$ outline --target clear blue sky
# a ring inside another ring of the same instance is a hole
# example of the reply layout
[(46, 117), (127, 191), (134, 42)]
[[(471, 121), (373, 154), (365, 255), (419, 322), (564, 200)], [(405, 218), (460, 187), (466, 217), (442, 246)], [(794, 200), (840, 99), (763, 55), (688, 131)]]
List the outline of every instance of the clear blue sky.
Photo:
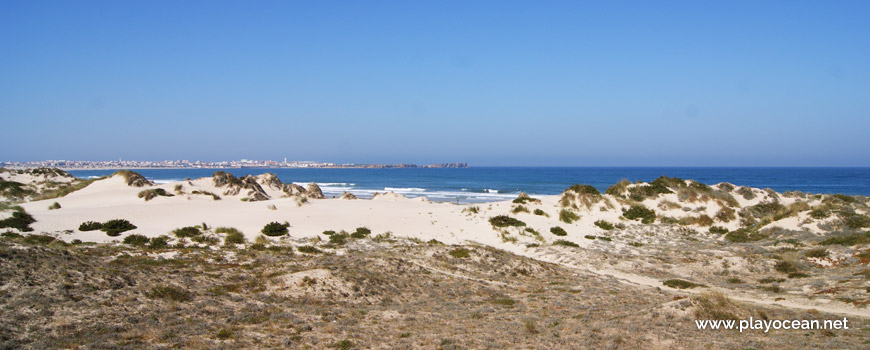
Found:
[(59, 159), (103, 160), (108, 159), (290, 159), (365, 163), (466, 161), (474, 165), (731, 165), (870, 166), (870, 1), (639, 1), (635, 2), (441, 1), (0, 1), (0, 117), (3, 129), (0, 161)]

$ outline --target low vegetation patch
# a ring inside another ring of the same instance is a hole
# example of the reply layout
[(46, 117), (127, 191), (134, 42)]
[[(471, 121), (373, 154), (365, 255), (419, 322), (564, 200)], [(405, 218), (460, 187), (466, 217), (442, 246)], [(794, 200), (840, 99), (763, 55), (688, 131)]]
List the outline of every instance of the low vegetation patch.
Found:
[(140, 174), (129, 170), (119, 170), (112, 174), (112, 176), (120, 176), (124, 178), (128, 186), (139, 187), (148, 186), (153, 185), (153, 183)]
[(10, 217), (0, 220), (0, 228), (14, 228), (22, 232), (29, 232), (34, 230), (29, 226), (37, 221), (29, 214), (22, 210), (19, 211), (14, 211)]
[(214, 229), (214, 232), (220, 234), (225, 234), (224, 241), (224, 245), (245, 244), (246, 240), (243, 233), (237, 229), (230, 227), (219, 227)]
[(679, 289), (690, 289), (698, 287), (703, 287), (703, 285), (688, 281), (680, 279), (671, 279), (663, 282), (664, 285), (672, 288)]
[(580, 219), (580, 216), (575, 213), (571, 211), (566, 209), (561, 209), (559, 215), (560, 221), (564, 222), (569, 224)]
[(126, 219), (114, 219), (105, 222), (101, 226), (100, 230), (104, 231), (109, 236), (113, 237), (118, 236), (123, 232), (124, 232), (138, 228)]
[(141, 191), (137, 194), (138, 198), (144, 198), (145, 201), (148, 201), (159, 196), (171, 197), (175, 195), (169, 193), (162, 188), (157, 188), (155, 189), (149, 189)]
[(49, 206), (48, 209), (51, 210), (56, 210), (61, 208), (61, 205), (57, 202), (55, 202)]
[(312, 246), (299, 246), (295, 248), (301, 253), (312, 254), (318, 254), (323, 252)]
[(154, 299), (164, 299), (173, 301), (178, 302), (186, 302), (192, 300), (192, 296), (190, 292), (180, 287), (171, 285), (164, 286), (158, 286), (151, 289), (150, 293), (147, 293), (147, 296)]
[(553, 242), (553, 245), (558, 245), (572, 247), (579, 247), (579, 245), (573, 242), (565, 240), (560, 239)]
[(605, 230), (612, 230), (614, 227), (615, 226), (611, 223), (607, 221), (603, 220), (598, 220), (594, 222), (594, 225)]
[(356, 239), (360, 239), (368, 237), (371, 233), (371, 230), (365, 227), (358, 227), (354, 232), (350, 234), (350, 237)]
[(810, 258), (825, 258), (829, 256), (830, 252), (822, 248), (816, 248), (818, 249), (814, 249), (808, 250), (804, 252), (804, 256)]
[(744, 228), (729, 232), (725, 235), (725, 239), (733, 243), (742, 243), (758, 241), (768, 237), (766, 236), (768, 235), (749, 229)]
[(202, 231), (198, 227), (192, 226), (188, 226), (173, 230), (172, 232), (175, 236), (179, 238), (192, 237), (198, 236), (202, 234)]
[(526, 207), (522, 205), (518, 205), (511, 210), (511, 213), (516, 214), (523, 212), (528, 213), (531, 211)]
[(535, 209), (533, 212), (534, 215), (537, 215), (542, 216), (549, 217), (549, 215), (541, 209)]
[(281, 236), (285, 235), (289, 233), (288, 229), (289, 225), (288, 223), (271, 222), (263, 227), (261, 231), (264, 235), (272, 237)]
[(550, 232), (554, 235), (559, 236), (567, 236), (567, 232), (562, 228), (558, 226), (556, 226), (550, 228)]
[(519, 194), (517, 198), (513, 200), (513, 203), (518, 204), (537, 203), (542, 202), (538, 199), (530, 197), (529, 195), (524, 192)]
[(500, 215), (498, 216), (494, 216), (489, 219), (490, 224), (496, 227), (518, 227), (527, 226), (524, 222), (506, 215)]
[(623, 215), (626, 219), (633, 220), (640, 219), (643, 224), (650, 224), (655, 221), (656, 215), (654, 211), (639, 204), (630, 206), (628, 210), (623, 209)]
[(470, 250), (463, 248), (458, 248), (451, 250), (448, 254), (456, 258), (466, 258), (470, 257)]
[(711, 233), (716, 234), (726, 234), (730, 231), (727, 228), (719, 226), (711, 226), (708, 231)]
[(852, 246), (860, 244), (866, 244), (870, 243), (870, 232), (864, 232), (860, 233), (856, 233), (835, 237), (831, 237), (824, 240), (818, 244), (825, 245), (835, 245)]
[(150, 240), (145, 236), (144, 235), (136, 234), (133, 234), (126, 236), (123, 241), (124, 244), (128, 244), (134, 246), (143, 246), (149, 243)]
[(80, 224), (80, 225), (78, 229), (80, 231), (89, 231), (100, 230), (102, 227), (102, 223), (93, 221), (87, 221)]

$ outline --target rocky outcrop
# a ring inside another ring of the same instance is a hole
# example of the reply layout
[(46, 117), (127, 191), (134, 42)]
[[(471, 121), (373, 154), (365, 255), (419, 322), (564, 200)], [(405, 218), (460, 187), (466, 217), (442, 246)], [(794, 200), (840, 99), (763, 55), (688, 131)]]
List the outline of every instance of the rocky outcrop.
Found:
[(306, 191), (307, 198), (308, 197), (314, 199), (323, 199), (324, 197), (322, 191), (316, 183), (312, 182), (307, 186)]
[(257, 178), (250, 175), (248, 175), (242, 178), (237, 178), (231, 174), (222, 171), (218, 171), (213, 176), (213, 182), (216, 187), (224, 188), (223, 195), (234, 196), (240, 194), (243, 190), (247, 190), (246, 194), (249, 201), (258, 201), (267, 200), (270, 198), (257, 181)]
[(355, 196), (355, 195), (349, 192), (344, 192), (340, 197), (340, 199), (349, 200), (359, 199)]

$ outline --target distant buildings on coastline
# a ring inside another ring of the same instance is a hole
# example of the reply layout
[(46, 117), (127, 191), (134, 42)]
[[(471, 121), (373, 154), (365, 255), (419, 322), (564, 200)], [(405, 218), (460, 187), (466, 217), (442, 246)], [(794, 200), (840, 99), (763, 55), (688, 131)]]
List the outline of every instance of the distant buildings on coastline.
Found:
[(467, 163), (447, 163), (426, 165), (406, 164), (377, 164), (329, 163), (306, 161), (289, 161), (285, 158), (283, 162), (270, 160), (253, 160), (243, 159), (236, 161), (225, 161), (211, 162), (180, 160), (150, 161), (119, 160), (105, 161), (84, 161), (54, 160), (23, 162), (0, 162), (0, 167), (13, 168), (32, 168), (45, 167), (67, 169), (122, 169), (145, 168), (468, 168)]

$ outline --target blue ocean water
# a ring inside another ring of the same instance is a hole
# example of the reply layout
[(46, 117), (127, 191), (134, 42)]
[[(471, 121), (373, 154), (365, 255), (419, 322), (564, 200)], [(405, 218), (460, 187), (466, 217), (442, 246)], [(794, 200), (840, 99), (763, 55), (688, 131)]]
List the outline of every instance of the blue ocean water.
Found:
[[(572, 184), (590, 184), (603, 192), (606, 188), (622, 179), (650, 181), (662, 175), (691, 179), (708, 184), (727, 182), (737, 185), (773, 189), (780, 192), (796, 190), (813, 193), (840, 193), (854, 195), (870, 195), (870, 168), (740, 168), (638, 167), (473, 167), (466, 168), (428, 169), (418, 168), (396, 169), (347, 169), (263, 168), (201, 169), (134, 169), (144, 176), (158, 182), (182, 180), (188, 178), (210, 177), (216, 170), (223, 170), (237, 176), (254, 175), (270, 172), (277, 174), (283, 182), (305, 184), (313, 181), (319, 184), (327, 196), (338, 196), (345, 190), (363, 198), (369, 197), (375, 192), (393, 191), (410, 197), (423, 196), (436, 201), (469, 202), (484, 202), (515, 198), (520, 191), (535, 195), (558, 194)], [(84, 178), (111, 174), (115, 170), (71, 170), (72, 175)]]

